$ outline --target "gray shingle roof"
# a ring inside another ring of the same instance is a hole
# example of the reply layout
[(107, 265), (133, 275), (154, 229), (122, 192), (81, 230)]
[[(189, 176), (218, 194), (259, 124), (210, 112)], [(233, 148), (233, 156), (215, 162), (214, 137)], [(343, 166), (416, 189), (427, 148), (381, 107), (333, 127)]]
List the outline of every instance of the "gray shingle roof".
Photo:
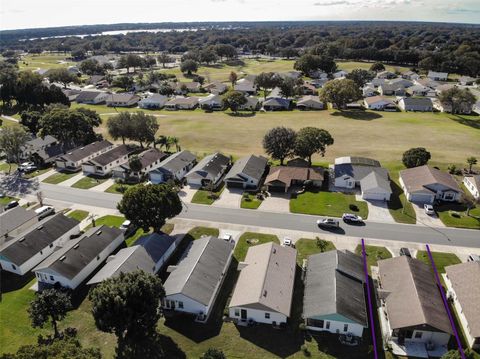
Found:
[(362, 258), (350, 252), (343, 252), (336, 250), (317, 254), (308, 257), (307, 271), (305, 281), (305, 287), (303, 313), (305, 318), (314, 317), (320, 317), (333, 314), (338, 314), (366, 327), (368, 326), (364, 292), (364, 275), (362, 262)]
[(346, 175), (351, 177), (355, 179), (355, 181), (360, 181), (372, 173), (376, 173), (378, 176), (388, 180), (388, 172), (385, 168), (359, 165), (341, 164), (343, 165), (335, 165), (334, 169), (335, 173), (335, 179)]
[(159, 172), (172, 174), (180, 170), (189, 165), (196, 160), (196, 156), (189, 152), (190, 151), (183, 150), (172, 155), (168, 157), (160, 163), (158, 168), (152, 172), (158, 171)]
[(407, 97), (402, 99), (403, 103), (404, 101), (405, 106), (426, 106), (424, 107), (432, 106), (432, 102), (430, 98), (422, 97)]
[(36, 217), (36, 213), (32, 210), (27, 211), (26, 209), (20, 206), (11, 209), (0, 214), (0, 237), (4, 237), (8, 233), (17, 228)]
[(240, 159), (235, 162), (230, 170), (226, 175), (225, 180), (235, 179), (245, 181), (248, 179), (244, 176), (247, 176), (257, 180), (261, 179), (265, 171), (267, 164), (268, 160), (261, 156), (250, 155)]
[(88, 157), (95, 153), (112, 145), (109, 141), (104, 140), (100, 141), (93, 142), (85, 146), (77, 148), (66, 154), (60, 158), (69, 161), (76, 162)]
[(360, 184), (362, 191), (366, 191), (379, 188), (385, 191), (385, 192), (392, 193), (390, 182), (388, 179), (388, 173), (386, 178), (385, 173), (374, 170), (367, 175), (361, 179)]
[(167, 279), (164, 284), (166, 295), (182, 294), (204, 305), (208, 305), (212, 300), (215, 295), (215, 289), (226, 274), (226, 265), (230, 258), (233, 252), (233, 245), (230, 243), (215, 237), (204, 237), (192, 242), (191, 246), (186, 250), (186, 255), (177, 266)]
[(4, 257), (19, 266), (25, 262), (43, 249), (47, 247), (56, 240), (79, 224), (77, 220), (65, 216), (61, 213), (58, 213), (53, 216), (44, 219), (35, 226), (22, 233), (12, 240), (4, 244), (0, 250), (0, 256)]
[(101, 165), (106, 165), (132, 152), (132, 148), (126, 145), (120, 145), (100, 155), (95, 157), (88, 162), (92, 162)]
[(411, 168), (400, 171), (400, 176), (408, 192), (412, 193), (416, 192), (435, 193), (430, 189), (428, 187), (435, 184), (440, 184), (453, 191), (461, 192), (461, 190), (453, 176), (447, 173), (425, 165), (422, 166)]
[(101, 94), (104, 94), (104, 92), (98, 91), (81, 91), (76, 98), (75, 102), (88, 102), (92, 101), (98, 96)]
[(230, 158), (218, 152), (204, 157), (185, 177), (199, 177), (203, 178), (212, 179), (216, 177), (220, 173), (230, 164)]

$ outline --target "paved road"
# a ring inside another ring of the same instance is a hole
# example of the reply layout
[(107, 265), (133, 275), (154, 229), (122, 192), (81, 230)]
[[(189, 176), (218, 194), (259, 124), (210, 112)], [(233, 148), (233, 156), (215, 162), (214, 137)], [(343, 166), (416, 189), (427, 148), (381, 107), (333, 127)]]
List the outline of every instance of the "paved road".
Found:
[[(411, 225), (368, 222), (363, 226), (357, 226), (342, 224), (341, 232), (336, 233), (354, 237), (372, 238), (399, 241), (460, 246), (465, 247), (480, 248), (480, 231), (474, 230), (447, 228), (439, 228)], [(314, 232), (323, 232), (316, 226), (315, 221), (318, 217), (313, 216), (282, 213), (275, 213), (241, 209), (223, 208), (212, 206), (186, 204), (184, 210), (179, 216), (180, 218), (265, 227)], [(120, 195), (90, 191), (41, 183), (40, 188), (46, 198), (79, 204), (115, 209), (117, 204), (121, 197)]]

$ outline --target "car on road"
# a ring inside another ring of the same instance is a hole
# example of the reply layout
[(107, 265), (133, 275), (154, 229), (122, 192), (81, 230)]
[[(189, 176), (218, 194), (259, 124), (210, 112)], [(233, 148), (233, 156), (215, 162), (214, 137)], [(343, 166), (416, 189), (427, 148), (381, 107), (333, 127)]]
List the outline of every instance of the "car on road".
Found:
[(424, 204), (424, 210), (426, 214), (430, 215), (434, 215), (435, 213), (433, 206), (429, 204)]
[(471, 254), (470, 256), (469, 254), (467, 261), (470, 262), (480, 262), (480, 256), (475, 254)]
[(412, 257), (410, 250), (408, 248), (402, 247), (400, 250), (400, 256)]
[(49, 206), (43, 206), (35, 210), (35, 212), (39, 220), (41, 220), (55, 213), (55, 209), (53, 207)]
[(291, 247), (293, 248), (295, 247), (291, 238), (287, 237), (285, 237), (284, 236), (282, 245), (285, 246)]
[(318, 226), (322, 228), (333, 228), (331, 229), (339, 228), (339, 222), (337, 219), (331, 218), (323, 218), (316, 221), (317, 225)]
[(19, 205), (19, 202), (15, 200), (11, 201), (4, 207), (4, 209), (5, 211), (16, 207)]
[(342, 216), (342, 220), (347, 223), (363, 223), (363, 218), (357, 215), (349, 213), (344, 213)]

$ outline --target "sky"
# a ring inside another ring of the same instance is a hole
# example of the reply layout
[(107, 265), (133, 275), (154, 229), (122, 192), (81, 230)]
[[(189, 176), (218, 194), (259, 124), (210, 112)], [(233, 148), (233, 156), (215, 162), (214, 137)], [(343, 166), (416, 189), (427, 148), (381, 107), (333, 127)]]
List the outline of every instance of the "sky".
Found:
[(269, 21), (280, 20), (285, 21), (308, 20), (391, 20), (471, 23), (480, 24), (480, 0), (464, 0), (460, 1), (450, 0), (132, 0), (0, 0), (0, 26), (2, 30), (11, 29), (96, 24), (106, 24), (130, 22), (174, 22), (207, 21)]

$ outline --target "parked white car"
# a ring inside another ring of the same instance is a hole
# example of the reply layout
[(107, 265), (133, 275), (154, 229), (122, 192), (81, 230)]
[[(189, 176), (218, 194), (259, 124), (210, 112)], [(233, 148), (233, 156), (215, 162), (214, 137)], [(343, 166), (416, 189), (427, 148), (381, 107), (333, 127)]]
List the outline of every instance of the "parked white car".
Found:
[(53, 207), (49, 206), (43, 206), (35, 210), (35, 212), (39, 220), (43, 219), (55, 213), (55, 209)]
[(424, 210), (426, 214), (430, 215), (434, 215), (435, 213), (433, 206), (429, 204), (424, 204)]
[(285, 237), (284, 236), (282, 245), (285, 246), (286, 246), (294, 248), (293, 240), (292, 239), (288, 237)]
[(363, 222), (363, 218), (357, 215), (348, 213), (344, 213), (342, 216), (343, 221), (346, 222), (357, 223), (361, 223)]

